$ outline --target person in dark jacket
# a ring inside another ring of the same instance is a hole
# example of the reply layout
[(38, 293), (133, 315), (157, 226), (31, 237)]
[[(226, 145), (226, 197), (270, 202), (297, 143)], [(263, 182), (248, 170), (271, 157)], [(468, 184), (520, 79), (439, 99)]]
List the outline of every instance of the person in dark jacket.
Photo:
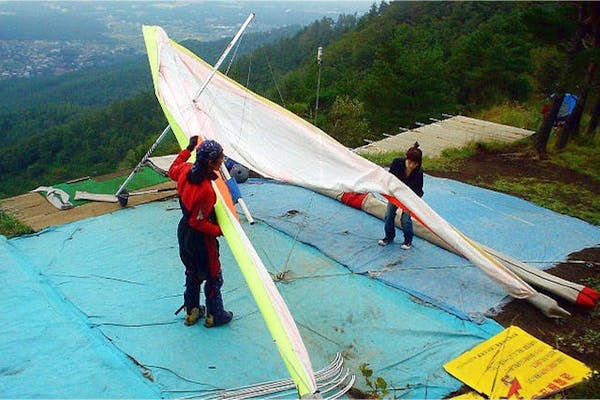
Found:
[[(211, 182), (219, 176), (214, 172), (219, 169), (224, 159), (223, 150), (220, 144), (213, 140), (204, 140), (196, 151), (196, 160), (193, 165), (187, 162), (198, 142), (198, 136), (190, 138), (189, 145), (179, 153), (169, 170), (169, 177), (176, 182), (180, 205), (183, 215), (178, 225), (177, 233), (180, 257), (185, 267), (185, 280), (184, 305), (186, 310), (185, 325), (193, 325), (206, 314), (205, 327), (212, 327), (222, 325), (231, 321), (234, 313), (224, 310), (221, 292), (223, 282), (217, 237), (222, 235), (221, 229), (217, 223), (214, 208), (217, 198)], [(200, 290), (205, 280), (205, 288), (206, 308), (200, 305)]]
[[(415, 144), (407, 150), (405, 157), (401, 157), (394, 159), (390, 168), (389, 172), (393, 174), (412, 190), (416, 194), (420, 197), (424, 195), (423, 188), (422, 152), (417, 141)], [(395, 228), (395, 218), (398, 207), (391, 202), (388, 202), (384, 222), (385, 237), (377, 242), (380, 246), (385, 246), (393, 242), (396, 233)], [(401, 217), (401, 227), (403, 232), (404, 238), (401, 248), (407, 250), (411, 248), (414, 235), (413, 228), (412, 219), (409, 213), (403, 210)]]

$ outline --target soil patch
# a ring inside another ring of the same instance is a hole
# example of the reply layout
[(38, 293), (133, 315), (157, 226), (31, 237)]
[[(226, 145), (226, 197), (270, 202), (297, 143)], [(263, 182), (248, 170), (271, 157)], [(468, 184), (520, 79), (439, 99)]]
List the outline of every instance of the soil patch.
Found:
[(489, 151), (481, 147), (477, 148), (477, 153), (468, 159), (460, 161), (457, 170), (449, 172), (425, 171), (433, 176), (443, 177), (473, 184), (491, 184), (501, 177), (505, 178), (516, 177), (530, 177), (549, 182), (562, 182), (581, 186), (600, 196), (600, 183), (588, 176), (555, 164), (548, 160), (537, 160), (532, 152), (524, 145), (515, 145), (508, 153), (505, 149), (501, 152)]
[[(546, 317), (527, 301), (515, 299), (505, 306), (502, 312), (494, 318), (497, 322), (504, 326), (517, 325), (532, 335), (589, 366), (600, 367), (600, 336), (600, 321), (598, 310), (584, 309), (565, 302), (558, 304), (571, 313), (570, 317), (562, 319), (551, 319)], [(586, 249), (570, 254), (567, 260), (548, 270), (551, 274), (567, 280), (589, 286), (591, 283), (600, 284), (600, 246)]]
[[(559, 319), (551, 319), (544, 316), (541, 312), (526, 301), (516, 299), (508, 303), (494, 319), (504, 327), (515, 325), (548, 344), (593, 368), (600, 371), (600, 306), (593, 309), (584, 309), (559, 301), (559, 305), (571, 313), (570, 317)], [(537, 160), (523, 147), (516, 146), (508, 152), (494, 152), (479, 148), (476, 155), (460, 162), (458, 171), (445, 173), (425, 171), (433, 176), (443, 177), (467, 183), (480, 185), (495, 182), (498, 178), (531, 177), (544, 181), (561, 182), (580, 185), (600, 196), (600, 183), (587, 176), (555, 165), (545, 160)], [(587, 248), (570, 254), (565, 262), (561, 262), (546, 271), (564, 279), (600, 290), (600, 243), (597, 247)], [(463, 393), (468, 390), (464, 386), (458, 393)], [(568, 390), (565, 395), (570, 398)], [(599, 397), (599, 393), (592, 397)]]

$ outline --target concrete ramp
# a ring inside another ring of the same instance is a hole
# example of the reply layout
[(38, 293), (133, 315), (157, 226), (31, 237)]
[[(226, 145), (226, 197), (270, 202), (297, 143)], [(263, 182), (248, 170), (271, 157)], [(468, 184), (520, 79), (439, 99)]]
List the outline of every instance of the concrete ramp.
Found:
[(425, 154), (430, 157), (435, 157), (441, 155), (442, 151), (449, 148), (460, 148), (471, 142), (510, 142), (531, 136), (534, 131), (462, 116), (456, 116), (443, 120), (438, 121), (366, 145), (356, 149), (357, 154), (372, 154), (394, 152), (403, 152), (418, 141)]

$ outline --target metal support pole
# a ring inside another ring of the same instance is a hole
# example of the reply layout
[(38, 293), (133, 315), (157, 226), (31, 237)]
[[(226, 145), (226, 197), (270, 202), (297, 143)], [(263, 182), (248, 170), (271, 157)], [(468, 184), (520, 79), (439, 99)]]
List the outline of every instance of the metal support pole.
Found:
[[(234, 45), (239, 39), (255, 15), (254, 13), (250, 13), (250, 14), (234, 37), (226, 47), (223, 53), (213, 67), (212, 71), (205, 81), (192, 101), (195, 104), (214, 76)], [(128, 194), (126, 190), (126, 186), (147, 160), (166, 135), (171, 129), (170, 125), (168, 125), (144, 156), (125, 181), (119, 188), (115, 194), (118, 199), (121, 206), (127, 206)], [(237, 200), (244, 212), (249, 223), (254, 223), (254, 220), (244, 202), (241, 198)], [(228, 179), (230, 178), (228, 171), (222, 165), (221, 170), (222, 175)]]
[(222, 63), (230, 51), (233, 46), (241, 36), (243, 32), (249, 24), (256, 14), (251, 13), (250, 14), (237, 33), (225, 49), (223, 53), (213, 68), (209, 76), (201, 87), (198, 92), (193, 99), (194, 105), (212, 78), (216, 73), (219, 67)]
[(319, 104), (320, 80), (321, 76), (322, 54), (322, 47), (318, 47), (317, 55), (318, 71), (317, 89), (316, 96), (315, 111), (314, 124), (316, 125), (317, 121), (317, 117)]
[(158, 138), (146, 153), (141, 160), (123, 183), (118, 189), (115, 195), (118, 198), (124, 191), (127, 185), (133, 177), (140, 169), (150, 156), (159, 144), (170, 130), (170, 126), (167, 126)]

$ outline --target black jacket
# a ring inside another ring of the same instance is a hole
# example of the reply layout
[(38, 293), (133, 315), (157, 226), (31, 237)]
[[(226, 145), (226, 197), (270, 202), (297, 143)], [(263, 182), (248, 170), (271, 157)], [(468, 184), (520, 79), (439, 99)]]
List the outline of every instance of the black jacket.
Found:
[(423, 172), (421, 166), (417, 167), (408, 177), (404, 176), (406, 175), (405, 157), (401, 157), (394, 159), (390, 168), (389, 171), (415, 192), (419, 197), (422, 197), (424, 193), (423, 190)]

